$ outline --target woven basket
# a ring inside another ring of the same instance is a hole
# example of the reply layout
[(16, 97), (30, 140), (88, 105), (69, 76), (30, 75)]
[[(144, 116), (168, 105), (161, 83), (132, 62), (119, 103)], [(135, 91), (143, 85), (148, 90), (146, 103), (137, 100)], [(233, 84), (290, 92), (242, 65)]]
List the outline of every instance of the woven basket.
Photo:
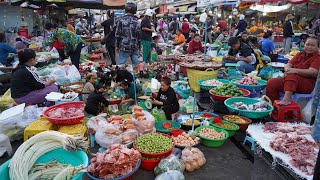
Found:
[(195, 92), (200, 92), (200, 86), (198, 85), (198, 81), (202, 79), (209, 78), (217, 78), (218, 72), (217, 70), (213, 70), (212, 68), (209, 68), (204, 71), (196, 70), (187, 68), (187, 73), (189, 81), (190, 88)]
[(233, 97), (235, 98), (230, 98), (224, 101), (224, 103), (227, 107), (229, 111), (229, 112), (241, 114), (239, 115), (249, 118), (254, 118), (254, 119), (258, 118), (262, 118), (268, 116), (273, 110), (274, 109), (272, 105), (270, 104), (268, 104), (268, 110), (266, 111), (257, 112), (257, 111), (242, 110), (236, 109), (230, 106), (234, 103), (237, 102), (241, 102), (247, 105), (256, 104), (254, 103), (261, 102), (261, 100), (257, 99), (241, 97)]
[(79, 124), (83, 120), (85, 116), (81, 116), (69, 118), (60, 118), (62, 119), (50, 118), (48, 115), (48, 113), (58, 108), (66, 109), (71, 108), (78, 108), (83, 109), (84, 104), (82, 103), (84, 102), (67, 102), (69, 103), (64, 103), (52, 106), (47, 109), (43, 111), (43, 116), (49, 121), (54, 124), (63, 125), (68, 125)]

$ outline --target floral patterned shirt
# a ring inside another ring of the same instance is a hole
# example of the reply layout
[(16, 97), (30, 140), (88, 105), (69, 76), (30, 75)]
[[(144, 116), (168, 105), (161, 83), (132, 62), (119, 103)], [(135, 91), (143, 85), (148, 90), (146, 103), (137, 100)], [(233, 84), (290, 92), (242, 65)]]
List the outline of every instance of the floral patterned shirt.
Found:
[(62, 29), (63, 28), (59, 28), (51, 34), (48, 40), (43, 43), (44, 47), (45, 46), (51, 45), (54, 41), (58, 40), (62, 42), (65, 46), (71, 48), (75, 51), (79, 43), (82, 43), (82, 38), (78, 35), (68, 30)]

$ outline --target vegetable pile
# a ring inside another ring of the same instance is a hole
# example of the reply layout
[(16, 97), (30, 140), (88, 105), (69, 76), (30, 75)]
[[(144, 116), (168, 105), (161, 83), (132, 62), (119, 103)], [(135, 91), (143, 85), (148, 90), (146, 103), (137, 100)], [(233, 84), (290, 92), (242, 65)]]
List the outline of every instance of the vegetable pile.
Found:
[(185, 165), (185, 169), (188, 171), (193, 171), (200, 168), (202, 166), (206, 163), (206, 160), (203, 154), (198, 148), (186, 147), (182, 152), (181, 160), (183, 161)]
[(246, 77), (248, 76), (244, 77), (240, 80), (239, 80), (235, 82), (239, 84), (250, 85), (259, 85), (258, 81), (252, 78), (253, 77)]
[(94, 176), (99, 178), (106, 179), (116, 178), (124, 175), (129, 173), (137, 166), (138, 162), (141, 158), (141, 155), (137, 150), (133, 149), (128, 149), (125, 145), (116, 144), (109, 146), (109, 147), (105, 152), (93, 154), (93, 158), (91, 159), (91, 163), (88, 168), (88, 172), (92, 173)]
[(217, 95), (224, 96), (243, 96), (244, 94), (240, 89), (235, 86), (237, 85), (232, 84), (228, 84), (226, 85), (220, 86), (215, 88), (211, 90), (212, 93)]
[(221, 123), (215, 123), (216, 126), (227, 129), (236, 129), (236, 127), (235, 126), (231, 124)]
[(214, 129), (208, 128), (204, 128), (199, 131), (199, 135), (206, 138), (211, 139), (219, 140), (225, 138), (226, 136), (227, 135), (223, 132), (218, 132)]
[(202, 85), (209, 86), (222, 86), (223, 84), (223, 83), (217, 80), (213, 79), (211, 80), (207, 80), (202, 83)]
[[(20, 146), (12, 158), (9, 165), (9, 169), (10, 179), (16, 179), (23, 180), (30, 176), (32, 166), (33, 166), (38, 158), (44, 154), (55, 149), (63, 147), (66, 151), (74, 151), (80, 149), (84, 149), (88, 148), (88, 144), (83, 137), (73, 136), (62, 133), (55, 131), (45, 131), (34, 136), (29, 139)], [(50, 179), (54, 179), (61, 171), (52, 175)], [(46, 172), (49, 173), (50, 171), (48, 167)], [(64, 172), (69, 171), (68, 169)], [(41, 173), (44, 175), (46, 173)]]
[(49, 112), (48, 113), (48, 117), (53, 118), (60, 118), (58, 119), (64, 118), (62, 119), (67, 118), (71, 118), (75, 117), (84, 116), (83, 110), (78, 108), (72, 108), (74, 107), (66, 109), (62, 108), (57, 108)]
[(229, 121), (230, 122), (238, 124), (243, 124), (248, 122), (246, 121), (240, 117), (238, 116), (230, 115), (232, 116), (228, 116), (225, 120)]
[(173, 137), (173, 141), (176, 146), (193, 146), (199, 143), (200, 142), (200, 138), (197, 137), (193, 138), (188, 134), (184, 132), (183, 131), (182, 135), (178, 135), (177, 137)]
[[(182, 123), (183, 125), (192, 126), (192, 119), (190, 119)], [(194, 120), (194, 125), (196, 126), (200, 125), (200, 121), (198, 120)]]
[(264, 101), (260, 102), (258, 102), (256, 103), (251, 105), (247, 105), (242, 102), (236, 102), (231, 105), (231, 107), (235, 108), (236, 109), (242, 110), (257, 111), (257, 112), (266, 111), (268, 110), (268, 103)]
[(147, 153), (158, 153), (165, 152), (172, 148), (173, 147), (173, 143), (171, 139), (165, 136), (158, 133), (149, 133), (147, 134), (146, 134), (137, 138), (136, 143), (136, 148), (140, 151)]

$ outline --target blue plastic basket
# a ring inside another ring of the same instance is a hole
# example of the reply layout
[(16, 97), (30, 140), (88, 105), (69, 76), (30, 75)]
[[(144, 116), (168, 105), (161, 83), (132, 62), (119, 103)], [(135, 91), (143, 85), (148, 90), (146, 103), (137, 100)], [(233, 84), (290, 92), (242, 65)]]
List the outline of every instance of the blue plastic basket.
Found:
[[(58, 148), (58, 149), (53, 150), (41, 156), (36, 162), (37, 163), (45, 163), (53, 160), (57, 160), (59, 163), (70, 164), (73, 166), (78, 166), (82, 164), (84, 167), (88, 166), (88, 158), (87, 154), (83, 151), (79, 150), (80, 151), (71, 152), (67, 151), (62, 148)], [(1, 180), (10, 180), (9, 173), (9, 168), (8, 166), (10, 162), (10, 160), (8, 160), (0, 166), (0, 170)], [(82, 175), (83, 177), (84, 172), (82, 172), (75, 176), (72, 180), (82, 180)]]
[(137, 172), (141, 164), (141, 160), (139, 160), (137, 166), (130, 172), (129, 173), (117, 178), (109, 179), (100, 179), (95, 177), (90, 173), (88, 171), (86, 172), (89, 177), (93, 180), (122, 180), (128, 178), (134, 174), (136, 172)]
[(240, 78), (235, 79), (231, 80), (231, 83), (235, 84), (238, 88), (242, 88), (250, 91), (251, 92), (259, 92), (263, 90), (264, 89), (265, 89), (267, 82), (268, 81), (262, 80), (257, 80), (259, 84), (260, 85), (246, 85), (237, 83), (235, 82), (242, 79)]

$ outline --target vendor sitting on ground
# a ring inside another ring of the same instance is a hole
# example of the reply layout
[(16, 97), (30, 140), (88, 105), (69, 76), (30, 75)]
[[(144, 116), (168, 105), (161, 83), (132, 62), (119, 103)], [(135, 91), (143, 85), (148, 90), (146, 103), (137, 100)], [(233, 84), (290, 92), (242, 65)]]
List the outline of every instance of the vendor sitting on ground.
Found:
[(171, 79), (167, 77), (163, 77), (161, 81), (161, 87), (158, 93), (156, 98), (152, 101), (152, 104), (162, 108), (165, 113), (167, 120), (171, 120), (172, 118), (172, 114), (173, 114), (179, 111), (179, 104), (177, 99), (176, 94), (173, 88), (169, 86), (171, 85)]
[(104, 85), (101, 83), (100, 83), (95, 86), (95, 90), (89, 94), (85, 108), (85, 111), (89, 114), (96, 116), (103, 112), (104, 108), (105, 106), (106, 108), (109, 104), (109, 103), (105, 98), (103, 95), (104, 89)]
[(23, 49), (18, 53), (19, 61), (19, 65), (13, 70), (11, 80), (11, 95), (15, 102), (19, 104), (25, 103), (28, 105), (46, 103), (46, 106), (54, 105), (55, 103), (49, 102), (45, 99), (46, 95), (52, 92), (58, 92), (58, 86), (54, 84), (55, 80), (50, 78), (47, 82), (43, 82), (38, 76), (32, 68), (37, 62), (35, 58), (36, 54), (34, 50), (28, 49)]
[(306, 42), (304, 52), (300, 52), (289, 61), (285, 66), (285, 78), (276, 78), (270, 79), (267, 83), (266, 90), (266, 94), (272, 101), (280, 99), (279, 93), (284, 92), (284, 97), (279, 103), (279, 105), (289, 105), (293, 94), (296, 93), (309, 94), (313, 91), (315, 84), (320, 65), (319, 40), (315, 37), (309, 37)]
[(177, 29), (176, 32), (176, 36), (173, 42), (173, 45), (182, 47), (185, 43), (186, 41), (186, 40), (183, 34), (182, 35), (182, 31), (181, 29)]
[(125, 95), (122, 99), (121, 103), (119, 104), (126, 104), (128, 103), (130, 105), (134, 103), (135, 99), (135, 92), (134, 85), (133, 83), (135, 82), (130, 82), (126, 79), (122, 81), (121, 84), (122, 89), (125, 91)]
[(130, 82), (133, 82), (133, 76), (128, 70), (124, 69), (123, 70), (118, 68), (115, 69), (117, 70), (112, 70), (111, 73), (112, 78), (115, 83), (120, 83), (124, 80), (126, 79), (127, 80)]
[(189, 44), (188, 48), (188, 52), (189, 54), (193, 54), (197, 52), (198, 51), (202, 52), (203, 54), (204, 50), (204, 49), (202, 45), (201, 39), (199, 34), (195, 34), (193, 39)]
[(240, 42), (237, 37), (231, 37), (228, 42), (228, 45), (231, 46), (231, 47), (227, 55), (223, 58), (223, 63), (222, 61), (223, 66), (227, 63), (236, 63), (240, 65), (241, 66), (237, 67), (238, 70), (245, 73), (249, 73), (255, 70), (256, 57), (254, 56), (252, 48), (250, 48), (247, 44), (241, 43)]
[(190, 30), (188, 40), (187, 38), (186, 43), (190, 43), (193, 39), (194, 38), (196, 33), (196, 28), (195, 30), (194, 28)]
[(86, 84), (85, 84), (83, 89), (82, 92), (82, 98), (84, 103), (87, 103), (87, 101), (89, 94), (95, 90), (94, 85), (93, 85), (96, 79), (96, 77), (94, 75), (90, 74), (86, 76)]
[(5, 39), (5, 35), (4, 33), (0, 33), (0, 63), (6, 66), (11, 66), (14, 59), (13, 57), (9, 57), (9, 53), (17, 53), (17, 50), (16, 49), (11, 47), (10, 45), (6, 43)]
[(263, 54), (264, 55), (265, 55), (269, 56), (271, 52), (272, 54), (275, 49), (274, 43), (272, 39), (273, 33), (272, 31), (267, 31), (264, 35), (262, 40), (260, 41), (261, 45), (261, 50)]

